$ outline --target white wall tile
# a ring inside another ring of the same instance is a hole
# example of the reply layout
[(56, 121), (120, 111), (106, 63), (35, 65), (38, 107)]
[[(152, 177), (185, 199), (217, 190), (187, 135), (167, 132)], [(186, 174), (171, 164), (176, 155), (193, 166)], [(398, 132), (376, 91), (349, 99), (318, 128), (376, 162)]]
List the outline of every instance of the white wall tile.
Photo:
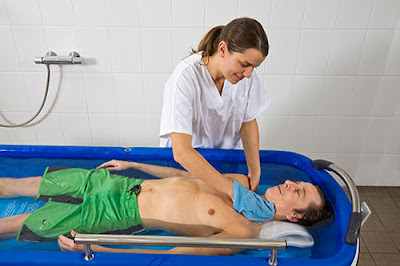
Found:
[(6, 0), (0, 0), (0, 25), (10, 25), (10, 21), (8, 15), (6, 3)]
[(290, 115), (308, 115), (313, 116), (317, 115), (322, 95), (322, 91), (324, 84), (324, 78), (316, 76), (296, 76), (294, 81), (293, 94), (290, 111)]
[(382, 180), (382, 181), (383, 182), (378, 185), (393, 186), (400, 186), (400, 156), (395, 156), (386, 155), (382, 156), (381, 166), (382, 174), (381, 174), (379, 179)]
[(119, 145), (127, 147), (142, 146), (146, 143), (146, 126), (145, 115), (141, 114), (117, 114), (117, 118), (119, 130), (119, 135), (120, 143)]
[(65, 143), (62, 125), (61, 123), (60, 116), (58, 113), (51, 113), (53, 114), (48, 114), (45, 119), (41, 119), (40, 122), (37, 122), (35, 129), (39, 143), (41, 143), (44, 145), (62, 145)]
[(269, 23), (271, 14), (272, 4), (272, 0), (239, 0), (238, 16), (241, 17), (249, 17), (255, 19), (259, 22), (261, 23), (264, 28), (265, 29), (269, 27)]
[(333, 30), (303, 30), (301, 39), (300, 44), (298, 60), (296, 73), (301, 74), (325, 74), (331, 46), (333, 35)]
[(270, 28), (301, 28), (303, 24), (304, 11), (305, 7), (305, 0), (280, 0), (278, 1), (273, 1), (272, 8)]
[(364, 43), (366, 33), (365, 31), (347, 30), (339, 30), (334, 33), (334, 37), (328, 65), (327, 74), (336, 75), (356, 75), (359, 67), (361, 55)]
[(270, 47), (269, 55), (267, 57), (265, 61), (266, 63), (266, 70), (267, 74), (294, 74), (296, 70), (296, 66), (300, 42), (301, 30), (292, 29), (278, 30), (271, 29), (268, 35)]
[(339, 8), (336, 25), (336, 28), (355, 29), (363, 29), (367, 28), (373, 4), (373, 0), (349, 0), (345, 1), (340, 1)]
[(326, 116), (346, 116), (348, 110), (349, 102), (352, 90), (354, 85), (355, 79), (354, 77), (348, 77), (340, 76), (342, 77), (335, 76), (330, 77), (326, 77), (319, 111), (319, 115)]
[(375, 97), (371, 115), (374, 116), (391, 117), (395, 115), (400, 108), (400, 91), (399, 87), (400, 81), (400, 77), (385, 77), (380, 80), (379, 88)]
[(27, 94), (25, 89), (25, 85), (23, 77), (21, 73), (14, 73), (0, 72), (1, 95), (0, 100), (1, 112), (28, 112), (30, 111), (28, 99)]
[(106, 4), (109, 26), (136, 27), (140, 25), (139, 16), (139, 0), (107, 0)]
[(288, 122), (288, 116), (260, 116), (258, 126), (259, 124), (260, 140), (260, 149), (277, 150), (284, 150), (287, 148), (286, 143), (286, 130)]
[[(9, 144), (7, 145), (13, 144), (10, 139), (9, 137), (9, 133), (8, 132), (12, 129), (1, 127), (0, 128), (0, 143), (4, 143)], [(2, 118), (0, 121), (0, 124), (9, 124), (5, 122), (4, 122)]]
[(9, 18), (12, 25), (25, 26), (29, 25), (30, 26), (37, 26), (42, 25), (42, 21), (40, 9), (38, 0), (22, 0), (18, 1), (12, 0), (6, 0), (6, 3), (8, 11)]
[(354, 181), (354, 177), (355, 178), (359, 163), (360, 155), (358, 154), (337, 154), (337, 157), (335, 163), (337, 165), (346, 171)]
[(372, 185), (385, 186), (389, 185), (394, 186), (400, 186), (400, 156), (393, 156), (365, 155), (361, 155), (360, 158), (359, 166), (357, 171), (355, 180), (357, 185)]
[(383, 185), (382, 171), (381, 167), (382, 163), (382, 156), (374, 155), (360, 155), (359, 163), (354, 180), (356, 184), (360, 186), (367, 185), (371, 186), (372, 185)]
[(139, 0), (140, 12), (140, 25), (143, 27), (171, 27), (171, 21), (172, 5), (171, 0), (160, 1), (154, 0)]
[(339, 0), (327, 0), (323, 1), (319, 0), (308, 0), (306, 2), (304, 20), (304, 28), (333, 28), (335, 24), (339, 4)]
[(400, 118), (395, 118), (390, 121), (392, 122), (391, 127), (388, 133), (388, 136), (386, 142), (385, 153), (388, 154), (400, 155), (400, 143), (399, 139), (400, 133)]
[(87, 105), (89, 113), (115, 114), (116, 110), (115, 104), (115, 100), (112, 75), (108, 73), (107, 74), (93, 73), (83, 73), (84, 80), (84, 84), (86, 93), (87, 101)]
[(20, 69), (17, 52), (13, 35), (11, 27), (0, 27), (0, 38), (1, 40), (0, 45), (0, 49), (2, 58), (0, 61), (0, 71), (19, 71)]
[(172, 48), (173, 46), (173, 65), (175, 66), (186, 57), (191, 54), (192, 48), (197, 50), (198, 45), (201, 40), (203, 36), (203, 29), (196, 29), (192, 28), (190, 29), (173, 29), (172, 33), (173, 37)]
[(138, 72), (138, 73), (142, 71), (141, 49), (140, 36), (140, 31), (137, 29), (110, 29), (110, 44), (111, 48), (112, 70), (115, 72)]
[(340, 151), (341, 153), (345, 153), (359, 154), (362, 152), (363, 146), (365, 142), (366, 136), (365, 132), (367, 132), (369, 124), (369, 118), (348, 118), (346, 125), (344, 129), (342, 139), (341, 138)]
[[(143, 71), (146, 73), (172, 73), (172, 29), (144, 29), (141, 31), (142, 49)], [(162, 52), (160, 52), (160, 43), (162, 43)]]
[(398, 30), (394, 32), (394, 36), (391, 45), (387, 59), (387, 61), (385, 73), (387, 75), (400, 75), (400, 30), (399, 32)]
[(293, 117), (289, 117), (287, 131), (287, 138), (286, 145), (288, 150), (300, 153), (311, 153), (312, 146), (314, 139), (314, 133), (316, 121), (316, 117), (297, 117), (291, 116)]
[(40, 0), (40, 7), (43, 20), (43, 24), (47, 26), (75, 26), (74, 15), (71, 0)]
[(107, 29), (99, 28), (77, 28), (78, 39), (78, 43), (80, 48), (80, 54), (84, 57), (85, 63), (82, 67), (82, 71), (87, 72), (111, 72), (111, 57), (110, 52), (109, 37)]
[[(68, 56), (71, 51), (75, 51), (79, 53), (85, 60), (85, 54), (82, 54), (79, 48), (76, 29), (75, 27), (45, 27), (44, 30), (47, 43), (48, 50), (55, 52), (58, 56)], [(62, 69), (63, 72), (80, 72), (83, 66), (79, 65), (62, 65), (61, 68), (52, 67), (52, 72), (57, 71)], [(43, 56), (46, 54), (36, 55), (39, 56)]]
[(365, 44), (361, 58), (360, 65), (358, 73), (360, 75), (376, 75), (383, 74), (386, 66), (386, 62), (393, 37), (393, 31), (368, 31), (366, 37)]
[(65, 113), (87, 113), (87, 103), (86, 94), (84, 86), (83, 78), (82, 74), (78, 73), (64, 73), (61, 75), (53, 75), (53, 84), (57, 90), (59, 90), (57, 101), (60, 112)]
[(119, 146), (119, 140), (118, 127), (117, 118), (115, 114), (89, 114), (89, 120), (92, 138), (93, 145), (98, 146)]
[[(35, 114), (39, 109), (43, 101), (46, 89), (47, 77), (47, 73), (41, 72), (25, 72), (23, 75), (24, 80), (28, 98), (29, 100), (30, 111)], [(55, 84), (51, 81), (49, 85), (49, 88), (45, 104), (42, 110), (42, 114), (38, 117), (43, 117), (43, 114), (48, 113), (60, 112), (59, 111), (57, 103), (58, 88), (53, 85)]]
[(204, 9), (205, 5), (204, 0), (172, 0), (172, 27), (191, 27), (204, 28)]
[[(36, 132), (34, 127), (28, 126), (27, 127), (11, 128), (7, 130), (8, 136), (11, 144), (21, 145), (25, 144), (30, 145), (37, 145), (38, 143)], [(7, 119), (9, 121), (14, 124), (17, 124), (22, 123), (26, 121), (32, 117), (32, 113), (14, 113), (4, 112), (3, 114)], [(5, 124), (11, 124), (7, 122), (6, 122)], [(3, 120), (0, 121), (3, 123)]]
[(106, 9), (105, 0), (72, 0), (73, 10), (75, 16), (75, 20), (76, 26), (81, 27), (88, 27), (92, 26), (97, 27), (103, 27), (107, 26)]
[(374, 2), (374, 5), (372, 11), (371, 18), (369, 24), (369, 29), (394, 29), (396, 25), (398, 16), (400, 12), (400, 1), (396, 0), (379, 0)]
[(312, 150), (317, 153), (336, 153), (338, 152), (341, 139), (346, 120), (345, 118), (333, 117), (319, 117), (317, 120), (315, 133)]
[(369, 116), (372, 110), (372, 107), (379, 83), (379, 77), (373, 77), (359, 76), (356, 80), (353, 91), (351, 96), (349, 110), (349, 116), (363, 116), (361, 117)]
[(169, 77), (169, 75), (157, 74), (147, 74), (143, 76), (144, 80), (144, 86), (145, 106), (146, 114), (160, 114), (161, 112), (163, 102), (164, 88), (165, 84)]
[(116, 73), (113, 75), (115, 92), (116, 102), (116, 110), (118, 114), (145, 114), (145, 102), (143, 84), (143, 80), (142, 75), (136, 74)]
[(38, 65), (34, 63), (34, 58), (39, 56), (43, 56), (47, 50), (47, 45), (46, 45), (44, 32), (42, 27), (14, 27), (13, 29), (16, 42), (16, 46), (19, 59), (21, 66), (23, 71), (45, 71), (46, 68), (42, 65)]
[(147, 146), (154, 147), (158, 147), (159, 145), (159, 141), (160, 119), (160, 114), (146, 114), (146, 136), (147, 140), (145, 145)]
[(369, 126), (366, 132), (365, 131), (366, 138), (362, 153), (373, 154), (380, 154), (384, 153), (388, 139), (389, 131), (391, 127), (391, 119), (383, 118), (371, 118), (370, 121)]
[(210, 29), (216, 26), (223, 25), (227, 24), (238, 16), (238, 0), (205, 0), (205, 27)]
[(290, 106), (293, 92), (293, 76), (287, 75), (270, 75), (265, 78), (264, 85), (272, 101), (271, 103), (263, 114), (266, 115), (289, 115)]
[(60, 113), (61, 123), (62, 121), (63, 130), (65, 141), (67, 145), (72, 145), (91, 146), (92, 144), (91, 134), (88, 115), (84, 113)]

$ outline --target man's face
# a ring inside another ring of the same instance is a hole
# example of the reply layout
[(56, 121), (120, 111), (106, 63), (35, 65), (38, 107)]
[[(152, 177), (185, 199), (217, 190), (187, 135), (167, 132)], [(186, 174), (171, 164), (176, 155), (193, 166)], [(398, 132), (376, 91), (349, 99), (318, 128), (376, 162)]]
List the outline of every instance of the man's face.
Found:
[(310, 183), (301, 181), (293, 182), (288, 180), (284, 183), (270, 188), (266, 190), (265, 197), (267, 200), (275, 205), (276, 217), (277, 219), (284, 220), (286, 219), (290, 221), (295, 222), (302, 216), (293, 210), (295, 209), (304, 209), (308, 207), (311, 202), (318, 206), (321, 206), (322, 200), (320, 196), (316, 187)]
[(222, 72), (224, 76), (230, 83), (234, 84), (238, 83), (241, 79), (245, 78), (250, 78), (255, 67), (257, 67), (263, 62), (265, 58), (259, 50), (252, 48), (247, 49), (242, 53), (236, 52), (230, 53), (226, 48), (224, 51), (223, 63), (222, 68)]

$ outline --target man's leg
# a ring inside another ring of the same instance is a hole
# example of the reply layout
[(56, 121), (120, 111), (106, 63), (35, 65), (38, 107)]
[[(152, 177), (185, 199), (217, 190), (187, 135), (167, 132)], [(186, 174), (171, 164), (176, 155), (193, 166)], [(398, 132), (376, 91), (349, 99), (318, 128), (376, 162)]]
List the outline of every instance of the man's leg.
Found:
[(23, 197), (23, 196), (30, 197), (36, 197), (38, 194), (40, 183), (42, 179), (41, 175), (36, 177), (18, 178), (0, 178), (0, 198), (4, 198)]
[(0, 240), (4, 240), (16, 237), (18, 232), (21, 225), (25, 220), (31, 213), (26, 213), (28, 214), (24, 214), (2, 218), (0, 220)]

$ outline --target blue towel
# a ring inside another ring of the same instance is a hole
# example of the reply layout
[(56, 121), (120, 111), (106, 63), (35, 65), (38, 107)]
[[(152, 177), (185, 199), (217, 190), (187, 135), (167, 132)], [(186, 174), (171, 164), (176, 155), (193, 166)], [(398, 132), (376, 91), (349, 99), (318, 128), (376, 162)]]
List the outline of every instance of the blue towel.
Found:
[(270, 220), (274, 217), (275, 211), (273, 203), (269, 203), (266, 199), (261, 198), (260, 196), (241, 185), (238, 182), (234, 181), (233, 192), (234, 202), (233, 206), (236, 211), (243, 214), (246, 218), (252, 221), (259, 223), (265, 222)]

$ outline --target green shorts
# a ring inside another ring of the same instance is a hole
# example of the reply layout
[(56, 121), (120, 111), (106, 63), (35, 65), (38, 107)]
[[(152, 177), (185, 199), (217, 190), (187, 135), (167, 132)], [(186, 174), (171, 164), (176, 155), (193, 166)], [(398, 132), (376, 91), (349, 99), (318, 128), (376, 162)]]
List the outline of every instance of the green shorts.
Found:
[(87, 233), (98, 234), (102, 233), (115, 234), (130, 234), (144, 230), (145, 228), (140, 218), (137, 201), (137, 195), (140, 191), (140, 184), (145, 180), (113, 175), (104, 169), (90, 170), (74, 168), (58, 169), (47, 168), (40, 185), (39, 194), (36, 199), (49, 201), (43, 207), (35, 211), (23, 222), (17, 236), (17, 241), (35, 241), (39, 242), (54, 241), (61, 235), (70, 236), (71, 230), (81, 233)]

